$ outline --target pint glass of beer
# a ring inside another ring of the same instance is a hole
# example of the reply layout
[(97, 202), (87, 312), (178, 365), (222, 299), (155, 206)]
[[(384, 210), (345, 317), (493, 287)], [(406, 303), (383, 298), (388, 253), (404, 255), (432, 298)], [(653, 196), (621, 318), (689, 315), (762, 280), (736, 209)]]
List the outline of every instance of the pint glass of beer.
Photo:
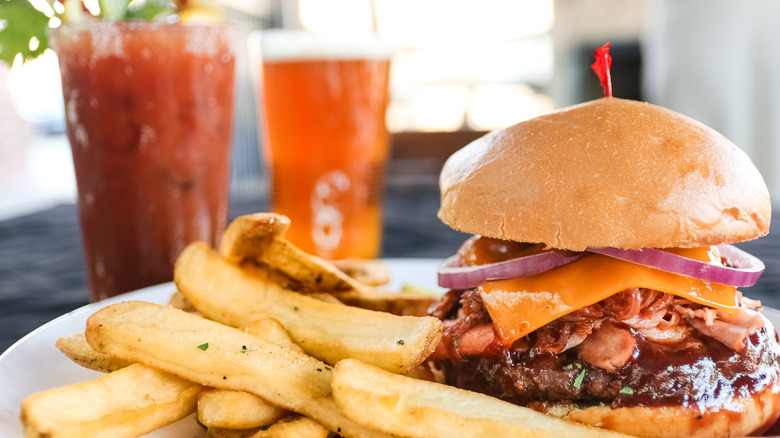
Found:
[(250, 45), (259, 64), (258, 98), (260, 123), (263, 127), (262, 154), (270, 177), (272, 210), (290, 217), (292, 224), (286, 237), (301, 249), (328, 259), (371, 258), (378, 256), (381, 244), (383, 175), (388, 152), (388, 136), (385, 123), (391, 51), (390, 46), (375, 39), (351, 39), (319, 36), (310, 33), (287, 31), (264, 31), (252, 35)]

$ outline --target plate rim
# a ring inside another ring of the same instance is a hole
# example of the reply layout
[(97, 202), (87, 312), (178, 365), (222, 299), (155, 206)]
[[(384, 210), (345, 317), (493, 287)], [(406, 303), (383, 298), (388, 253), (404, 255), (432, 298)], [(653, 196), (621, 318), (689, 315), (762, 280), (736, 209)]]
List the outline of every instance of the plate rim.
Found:
[(133, 296), (150, 294), (157, 291), (157, 289), (163, 289), (167, 287), (175, 287), (174, 282), (167, 282), (145, 287), (131, 291), (96, 302), (92, 302), (79, 307), (63, 314), (39, 326), (28, 333), (8, 347), (0, 356), (0, 364), (2, 364), (4, 358), (13, 350), (23, 343), (29, 338), (36, 336), (37, 334), (46, 330), (51, 326), (60, 324), (62, 321), (74, 318), (88, 311), (92, 310), (96, 311), (108, 306), (123, 301), (133, 300)]

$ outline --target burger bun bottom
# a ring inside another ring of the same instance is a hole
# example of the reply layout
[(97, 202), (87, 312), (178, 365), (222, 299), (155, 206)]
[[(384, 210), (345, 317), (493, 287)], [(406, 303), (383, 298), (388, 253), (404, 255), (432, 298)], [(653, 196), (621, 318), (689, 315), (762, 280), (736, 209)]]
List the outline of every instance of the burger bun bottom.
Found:
[(698, 408), (680, 406), (634, 407), (613, 409), (605, 405), (582, 407), (569, 403), (564, 404), (549, 402), (536, 403), (529, 406), (537, 410), (561, 418), (640, 437), (654, 438), (677, 437), (714, 437), (751, 436), (760, 435), (774, 424), (780, 412), (780, 386), (774, 385), (750, 397), (732, 400), (728, 408), (710, 409), (702, 413)]

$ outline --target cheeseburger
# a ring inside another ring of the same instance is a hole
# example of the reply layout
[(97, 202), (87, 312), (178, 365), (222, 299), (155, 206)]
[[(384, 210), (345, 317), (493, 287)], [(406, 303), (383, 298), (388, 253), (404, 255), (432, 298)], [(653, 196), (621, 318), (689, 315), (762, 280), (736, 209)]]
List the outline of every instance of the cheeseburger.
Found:
[(453, 154), (444, 165), (440, 178), (441, 198), (440, 219), (454, 229), (474, 235), (439, 268), (439, 283), (449, 290), (428, 312), (444, 321), (444, 338), (428, 362), (448, 384), (487, 394), (572, 420), (640, 436), (740, 436), (760, 432), (774, 423), (780, 411), (780, 374), (778, 337), (770, 322), (759, 312), (760, 303), (743, 296), (739, 289), (754, 284), (764, 267), (761, 261), (731, 245), (768, 234), (771, 211), (769, 194), (762, 177), (746, 155), (716, 131), (685, 116), (652, 104), (609, 97), (571, 107), (487, 134)]

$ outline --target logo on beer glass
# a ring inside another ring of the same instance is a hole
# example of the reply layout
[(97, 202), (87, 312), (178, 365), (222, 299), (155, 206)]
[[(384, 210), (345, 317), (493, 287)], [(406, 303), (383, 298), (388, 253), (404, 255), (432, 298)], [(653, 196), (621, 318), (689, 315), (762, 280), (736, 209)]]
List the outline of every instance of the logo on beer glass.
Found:
[(313, 214), (312, 229), (312, 238), (320, 253), (330, 253), (340, 244), (343, 233), (343, 215), (339, 207), (339, 199), (341, 195), (347, 192), (351, 184), (347, 175), (342, 170), (335, 170), (324, 174), (317, 179), (310, 201)]

